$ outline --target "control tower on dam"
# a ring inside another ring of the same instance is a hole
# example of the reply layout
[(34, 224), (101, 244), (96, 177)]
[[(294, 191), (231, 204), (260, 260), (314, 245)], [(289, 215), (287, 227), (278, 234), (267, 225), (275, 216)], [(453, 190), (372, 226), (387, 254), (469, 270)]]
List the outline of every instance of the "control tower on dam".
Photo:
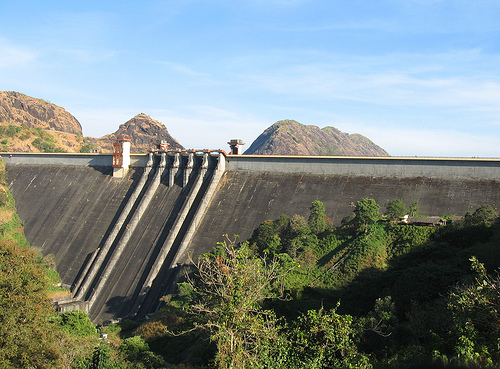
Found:
[(63, 283), (72, 289), (72, 298), (58, 306), (60, 310), (77, 308), (87, 310), (96, 323), (128, 317), (141, 316), (156, 310), (161, 296), (174, 285), (179, 267), (189, 262), (189, 253), (195, 257), (210, 250), (225, 235), (238, 234), (244, 241), (262, 221), (278, 218), (282, 214), (307, 216), (312, 202), (318, 199), (325, 204), (327, 214), (337, 226), (343, 217), (352, 214), (355, 202), (367, 197), (374, 198), (383, 209), (391, 199), (400, 198), (408, 204), (419, 202), (420, 214), (435, 215), (455, 214), (462, 215), (484, 204), (500, 206), (500, 159), (356, 157), (317, 157), (228, 155), (222, 151), (197, 150), (171, 151), (160, 149), (145, 155), (128, 155), (126, 142), (122, 142), (113, 155), (97, 154), (1, 154), (8, 171), (8, 179), (20, 216), (25, 223), (26, 235), (32, 246), (41, 249), (44, 254), (54, 254)]

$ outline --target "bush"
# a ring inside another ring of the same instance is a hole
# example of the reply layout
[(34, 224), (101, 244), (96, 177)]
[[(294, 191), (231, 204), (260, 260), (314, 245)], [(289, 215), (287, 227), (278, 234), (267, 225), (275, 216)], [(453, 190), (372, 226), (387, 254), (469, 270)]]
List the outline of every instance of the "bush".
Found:
[(89, 143), (81, 147), (79, 151), (81, 153), (89, 153), (98, 148), (94, 145)]
[(71, 310), (73, 311), (64, 312), (59, 315), (60, 324), (62, 328), (72, 335), (83, 336), (93, 336), (97, 335), (97, 329), (88, 316), (85, 312), (78, 310)]

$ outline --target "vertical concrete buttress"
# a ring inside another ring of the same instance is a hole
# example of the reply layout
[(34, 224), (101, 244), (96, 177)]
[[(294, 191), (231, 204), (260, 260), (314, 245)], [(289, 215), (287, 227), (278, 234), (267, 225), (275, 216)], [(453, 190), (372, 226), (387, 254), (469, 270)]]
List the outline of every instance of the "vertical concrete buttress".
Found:
[(166, 158), (165, 153), (162, 153), (160, 164), (151, 182), (133, 215), (115, 249), (110, 259), (102, 273), (94, 288), (94, 292), (89, 300), (90, 309), (100, 293), (100, 287), (107, 282), (110, 274), (124, 250), (144, 213), (160, 184), (162, 175), (166, 165)]
[[(177, 216), (171, 231), (164, 243), (153, 265), (150, 270), (137, 298), (131, 310), (132, 314), (136, 314), (144, 300), (154, 281), (161, 269), (173, 245), (179, 234), (188, 214), (190, 211), (204, 181), (208, 179), (209, 175), (208, 171), (209, 165), (209, 154), (204, 152), (203, 160), (199, 173), (185, 203)], [(194, 230), (201, 219), (212, 197), (225, 169), (225, 158), (223, 154), (219, 154), (218, 162), (215, 169), (214, 174), (211, 178), (209, 186), (204, 196), (200, 206), (196, 211), (193, 221), (189, 227), (189, 239), (191, 239)], [(189, 241), (183, 241), (181, 246), (184, 250)], [(176, 252), (175, 260), (172, 266), (176, 265), (175, 263), (181, 250)]]
[(175, 153), (173, 162), (172, 166), (169, 171), (169, 178), (168, 185), (170, 188), (174, 186), (175, 178), (179, 170), (180, 164), (180, 153)]
[(193, 236), (207, 209), (214, 195), (218, 185), (225, 171), (226, 157), (221, 153), (219, 153), (219, 159), (209, 185), (185, 235), (172, 263), (172, 266), (175, 266), (183, 255), (191, 241)]
[(194, 153), (192, 152), (190, 152), (188, 156), (188, 159), (186, 167), (184, 171), (183, 182), (183, 187), (185, 187), (186, 186), (188, 182), (194, 167)]
[(153, 154), (150, 153), (146, 166), (139, 182), (127, 202), (112, 230), (108, 236), (103, 247), (98, 251), (97, 258), (92, 258), (89, 262), (89, 266), (85, 268), (86, 272), (82, 274), (75, 286), (73, 295), (76, 300), (83, 299), (87, 293), (97, 273), (101, 267), (107, 255), (119, 232), (130, 213), (135, 203), (143, 189), (147, 181), (149, 175), (153, 167)]

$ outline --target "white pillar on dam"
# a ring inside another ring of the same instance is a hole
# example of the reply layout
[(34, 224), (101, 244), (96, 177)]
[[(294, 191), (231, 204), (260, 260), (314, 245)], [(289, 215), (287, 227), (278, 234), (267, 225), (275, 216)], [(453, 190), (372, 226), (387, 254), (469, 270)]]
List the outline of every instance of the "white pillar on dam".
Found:
[(131, 139), (116, 139), (113, 145), (113, 177), (118, 178), (123, 178), (126, 174), (130, 166), (130, 157)]

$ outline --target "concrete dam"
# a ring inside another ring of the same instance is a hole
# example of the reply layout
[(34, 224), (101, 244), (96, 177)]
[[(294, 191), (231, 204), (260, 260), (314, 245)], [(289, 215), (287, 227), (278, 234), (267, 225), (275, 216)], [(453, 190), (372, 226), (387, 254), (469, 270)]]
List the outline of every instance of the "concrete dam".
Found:
[(58, 305), (60, 310), (79, 308), (87, 311), (95, 323), (124, 318), (141, 317), (158, 309), (161, 296), (174, 287), (178, 270), (192, 258), (209, 251), (226, 235), (240, 235), (239, 241), (247, 239), (258, 225), (267, 219), (275, 219), (282, 214), (308, 216), (311, 203), (318, 199), (325, 204), (327, 214), (337, 226), (343, 217), (352, 214), (356, 201), (367, 197), (374, 198), (383, 209), (391, 199), (400, 198), (408, 204), (419, 202), (419, 213), (428, 215), (463, 214), (487, 203), (496, 208), (500, 205), (500, 159), (357, 157), (311, 157), (228, 155), (220, 151), (160, 151), (143, 155), (130, 155), (126, 168), (118, 174), (114, 156), (110, 154), (1, 154), (7, 166), (9, 184), (29, 242), (44, 254), (53, 254), (64, 285), (71, 289), (71, 299)]

